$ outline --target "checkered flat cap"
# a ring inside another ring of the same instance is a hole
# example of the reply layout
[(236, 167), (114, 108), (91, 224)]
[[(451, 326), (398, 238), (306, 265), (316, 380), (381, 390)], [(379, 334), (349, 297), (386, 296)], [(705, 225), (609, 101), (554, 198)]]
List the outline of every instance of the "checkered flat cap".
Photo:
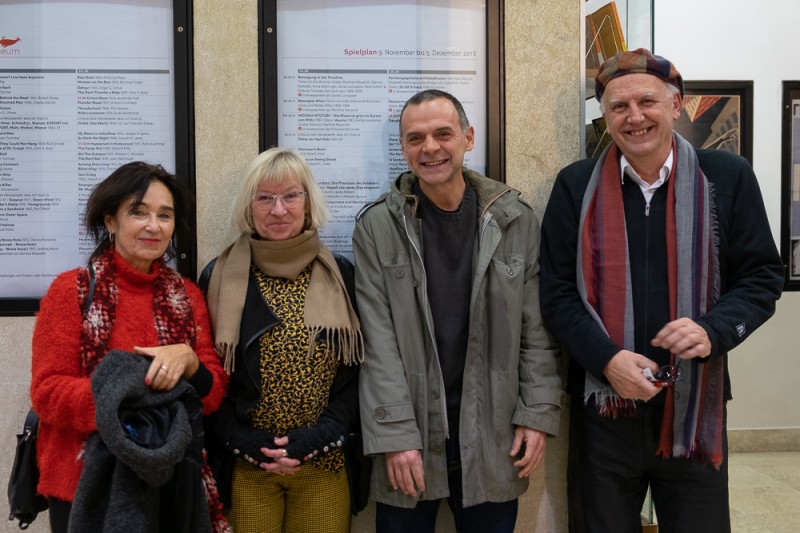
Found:
[(684, 84), (680, 73), (670, 61), (660, 56), (652, 54), (648, 49), (640, 48), (635, 50), (620, 52), (602, 64), (595, 79), (595, 96), (599, 102), (607, 84), (612, 79), (629, 74), (640, 73), (651, 74), (678, 88), (682, 98), (684, 94)]

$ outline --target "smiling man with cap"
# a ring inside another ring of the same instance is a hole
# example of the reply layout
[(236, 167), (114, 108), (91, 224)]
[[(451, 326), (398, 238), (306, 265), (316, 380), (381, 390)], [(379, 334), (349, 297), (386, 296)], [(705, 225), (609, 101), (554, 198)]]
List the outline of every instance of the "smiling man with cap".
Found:
[(543, 219), (541, 257), (541, 308), (545, 324), (571, 358), (567, 391), (571, 394), (569, 480), (570, 532), (641, 532), (639, 515), (649, 486), (662, 530), (673, 532), (729, 533), (730, 527), (727, 480), (726, 404), (731, 397), (726, 355), (772, 315), (783, 286), (783, 266), (773, 240), (756, 178), (747, 160), (727, 152), (695, 149), (672, 128), (680, 114), (684, 92), (682, 76), (671, 62), (644, 49), (622, 52), (604, 63), (597, 74), (595, 90), (612, 142), (599, 158), (576, 162), (559, 172)]

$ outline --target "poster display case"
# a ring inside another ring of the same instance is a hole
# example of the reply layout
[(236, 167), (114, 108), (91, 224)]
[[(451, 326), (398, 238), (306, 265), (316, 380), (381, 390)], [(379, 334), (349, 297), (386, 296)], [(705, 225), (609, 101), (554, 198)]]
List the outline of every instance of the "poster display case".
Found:
[[(123, 163), (139, 160), (162, 165), (193, 189), (191, 69), (190, 0), (134, 0), (123, 2), (42, 0), (33, 2), (13, 2), (2, 7), (0, 51), (0, 252), (3, 267), (0, 271), (0, 316), (32, 315), (55, 275), (86, 263), (95, 244), (84, 231), (82, 221), (86, 202), (93, 187)], [(184, 274), (194, 277), (195, 236), (179, 234), (177, 266)]]
[(787, 278), (785, 290), (800, 291), (800, 81), (783, 81), (782, 129), (782, 185), (781, 252), (786, 269)]
[(356, 215), (363, 206), (389, 190), (391, 181), (407, 169), (399, 144), (399, 116), (406, 100), (422, 89), (442, 89), (460, 100), (475, 131), (475, 147), (465, 155), (465, 166), (496, 180), (504, 181), (504, 128), (502, 4), (499, 0), (447, 0), (379, 2), (373, 3), (344, 0), (261, 0), (261, 149), (276, 145), (298, 150), (306, 159), (325, 196), (332, 216), (330, 222), (319, 233), (330, 250), (351, 257), (351, 237)]

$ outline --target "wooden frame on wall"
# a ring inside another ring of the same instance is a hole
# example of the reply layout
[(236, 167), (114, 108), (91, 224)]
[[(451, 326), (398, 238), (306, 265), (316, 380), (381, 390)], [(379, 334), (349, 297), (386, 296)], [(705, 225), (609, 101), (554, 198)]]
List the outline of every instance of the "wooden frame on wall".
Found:
[[(719, 149), (729, 151), (745, 157), (752, 165), (753, 97), (753, 81), (686, 81), (683, 107), (679, 119), (674, 122), (674, 129), (697, 148)], [(611, 141), (603, 117), (591, 120), (591, 127), (587, 125), (589, 157), (597, 157)]]
[[(193, 20), (193, 5), (191, 0), (173, 0), (174, 67), (175, 117), (175, 148), (176, 164), (175, 173), (178, 179), (184, 182), (192, 197), (196, 195), (195, 125), (194, 114), (194, 93)], [(190, 233), (178, 233), (176, 238), (177, 252), (176, 262), (177, 270), (182, 274), (192, 280), (197, 279), (197, 257), (196, 206), (195, 202), (190, 202), (188, 214)]]
[(795, 291), (800, 290), (800, 81), (783, 81), (782, 121), (782, 166), (781, 253), (786, 270), (786, 282), (785, 289)]
[(697, 148), (718, 149), (733, 152), (746, 158), (752, 164), (753, 150), (753, 81), (685, 81), (685, 94), (681, 116), (674, 124), (674, 129)]

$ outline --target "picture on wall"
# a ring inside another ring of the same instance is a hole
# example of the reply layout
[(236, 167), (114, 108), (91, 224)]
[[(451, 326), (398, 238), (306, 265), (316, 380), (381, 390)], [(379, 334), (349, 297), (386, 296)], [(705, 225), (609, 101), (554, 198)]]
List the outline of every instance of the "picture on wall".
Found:
[(586, 125), (586, 151), (587, 157), (598, 157), (612, 140), (610, 134), (608, 133), (605, 119), (602, 116), (597, 118), (592, 119), (590, 124)]
[[(697, 148), (725, 150), (741, 155), (752, 163), (752, 98), (753, 86), (752, 81), (686, 81), (683, 107), (680, 117), (674, 124), (675, 130)], [(611, 141), (603, 117), (593, 118), (586, 128), (586, 149), (587, 157), (598, 157)]]
[(653, 50), (653, 0), (586, 0), (582, 2), (581, 16), (584, 22), (584, 31), (581, 45), (584, 52), (581, 93), (584, 100), (581, 110), (581, 145), (586, 157), (597, 157), (610, 142), (595, 94), (595, 80), (600, 67), (605, 62), (620, 52), (642, 48)]
[(752, 81), (686, 81), (682, 112), (680, 117), (674, 124), (675, 130), (697, 148), (714, 149), (732, 152), (742, 156), (752, 163), (752, 105), (753, 85)]
[(586, 44), (585, 56), (586, 60), (586, 99), (593, 98), (594, 79), (601, 64), (615, 55), (619, 52), (627, 50), (625, 38), (617, 9), (616, 2), (612, 1), (587, 15), (585, 24), (586, 32), (585, 40)]
[(783, 87), (782, 140), (782, 186), (781, 253), (787, 272), (786, 290), (800, 290), (800, 81), (784, 81)]
[(356, 215), (364, 205), (388, 191), (394, 179), (408, 168), (400, 149), (398, 123), (404, 103), (420, 90), (433, 88), (449, 92), (459, 99), (480, 137), (463, 162), (471, 169), (501, 181), (505, 179), (504, 77), (500, 68), (503, 44), (502, 3), (497, 0), (441, 0), (386, 2), (346, 2), (273, 0), (263, 2), (261, 40), (260, 141), (262, 150), (275, 145), (294, 149), (304, 154), (332, 213), (329, 222), (319, 231), (322, 241), (334, 252), (353, 259), (352, 236)]

